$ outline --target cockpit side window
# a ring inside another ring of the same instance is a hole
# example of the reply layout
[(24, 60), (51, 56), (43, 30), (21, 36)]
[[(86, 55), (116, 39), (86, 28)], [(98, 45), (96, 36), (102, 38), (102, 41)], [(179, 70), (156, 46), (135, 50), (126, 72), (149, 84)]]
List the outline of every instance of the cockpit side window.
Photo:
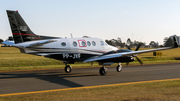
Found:
[(104, 41), (100, 41), (102, 47), (103, 45), (104, 47)]
[(104, 41), (105, 45), (109, 45), (105, 42)]

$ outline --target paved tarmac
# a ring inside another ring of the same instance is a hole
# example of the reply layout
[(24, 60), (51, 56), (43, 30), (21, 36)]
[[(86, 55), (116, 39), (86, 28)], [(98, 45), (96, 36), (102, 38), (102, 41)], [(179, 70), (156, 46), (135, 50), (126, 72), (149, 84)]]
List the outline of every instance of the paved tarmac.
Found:
[(123, 71), (121, 72), (116, 72), (116, 68), (114, 67), (108, 67), (108, 71), (106, 76), (100, 76), (99, 72), (99, 68), (74, 68), (71, 73), (65, 73), (63, 69), (47, 70), (27, 71), (5, 72), (0, 72), (0, 94), (8, 94), (13, 93), (28, 92), (39, 91), (56, 89), (60, 89), (78, 87), (82, 87), (100, 85), (112, 84), (123, 83), (134, 82), (143, 81), (158, 80), (169, 79), (180, 78), (180, 63), (172, 63), (174, 64), (169, 64), (149, 65), (142, 65), (123, 67)]

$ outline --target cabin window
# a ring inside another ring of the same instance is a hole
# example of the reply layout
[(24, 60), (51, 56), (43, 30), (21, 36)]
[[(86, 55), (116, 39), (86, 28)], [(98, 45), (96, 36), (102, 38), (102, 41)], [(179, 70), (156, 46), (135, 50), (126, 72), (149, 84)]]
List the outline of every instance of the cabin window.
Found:
[(103, 45), (104, 47), (104, 42), (102, 41), (100, 41), (102, 47)]
[(95, 41), (92, 41), (92, 45), (95, 46), (96, 46), (96, 45)]
[(64, 42), (61, 43), (62, 46), (66, 46), (66, 43)]
[(77, 42), (74, 41), (73, 44), (74, 48), (75, 47), (77, 46)]
[(87, 42), (87, 45), (90, 46), (91, 46), (91, 44), (88, 40)]
[(78, 40), (79, 46), (80, 47), (87, 47), (86, 41), (84, 40)]
[(81, 42), (82, 46), (86, 46), (86, 43), (83, 41)]

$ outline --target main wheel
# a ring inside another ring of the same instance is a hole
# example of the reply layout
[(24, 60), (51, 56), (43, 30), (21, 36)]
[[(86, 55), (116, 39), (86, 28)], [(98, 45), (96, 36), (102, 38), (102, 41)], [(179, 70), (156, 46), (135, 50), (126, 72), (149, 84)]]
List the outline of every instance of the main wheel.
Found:
[(121, 72), (122, 70), (122, 66), (120, 65), (119, 64), (116, 68), (117, 72)]
[(101, 67), (99, 71), (100, 75), (106, 75), (106, 73), (107, 69), (105, 67)]
[(68, 65), (67, 65), (64, 70), (65, 70), (66, 73), (70, 73), (72, 71), (72, 67)]

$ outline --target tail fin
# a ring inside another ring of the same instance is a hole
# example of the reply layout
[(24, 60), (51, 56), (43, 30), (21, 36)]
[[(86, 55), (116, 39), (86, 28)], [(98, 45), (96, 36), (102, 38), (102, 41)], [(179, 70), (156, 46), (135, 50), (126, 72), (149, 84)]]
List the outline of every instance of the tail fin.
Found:
[(24, 42), (37, 40), (50, 39), (57, 39), (61, 37), (42, 36), (34, 34), (26, 23), (23, 19), (18, 12), (19, 11), (13, 11), (7, 10), (7, 14), (9, 19), (10, 26), (12, 31), (13, 37), (15, 44), (18, 43), (20, 43)]
[(13, 11), (7, 10), (7, 13), (9, 20), (10, 25), (12, 32), (14, 40), (15, 43), (19, 43), (28, 41), (37, 40), (41, 39), (40, 36), (34, 34), (23, 19), (18, 12), (19, 11)]

